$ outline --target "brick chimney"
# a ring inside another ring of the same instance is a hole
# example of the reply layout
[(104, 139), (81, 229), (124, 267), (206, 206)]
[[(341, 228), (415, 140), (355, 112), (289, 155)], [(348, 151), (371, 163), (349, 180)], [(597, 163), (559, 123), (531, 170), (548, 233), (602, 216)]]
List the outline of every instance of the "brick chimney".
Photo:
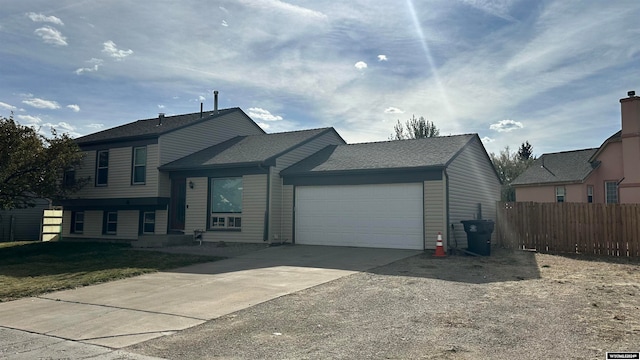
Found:
[(634, 91), (628, 91), (628, 97), (620, 100), (621, 106), (622, 129), (621, 133), (622, 143), (622, 148), (623, 168), (624, 178), (619, 186), (620, 203), (640, 203), (640, 97), (636, 96)]

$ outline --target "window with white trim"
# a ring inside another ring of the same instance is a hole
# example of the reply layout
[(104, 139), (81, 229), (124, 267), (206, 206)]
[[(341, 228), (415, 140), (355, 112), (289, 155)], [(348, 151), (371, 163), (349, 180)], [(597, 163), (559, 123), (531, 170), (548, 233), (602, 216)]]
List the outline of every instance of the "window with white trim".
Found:
[(155, 211), (151, 211), (149, 212), (144, 212), (143, 215), (143, 234), (153, 234), (155, 231)]
[(84, 225), (84, 212), (72, 212), (72, 220), (71, 233), (77, 234), (81, 234), (83, 233)]
[(243, 182), (242, 177), (236, 177), (234, 178), (212, 178), (210, 181), (210, 222), (209, 227), (213, 229), (241, 229), (242, 225), (242, 212)]
[(112, 235), (117, 233), (117, 221), (118, 219), (117, 212), (113, 211), (114, 212), (105, 212), (104, 227), (103, 232), (106, 234), (112, 234)]
[(146, 145), (142, 147), (137, 147), (133, 149), (132, 170), (132, 184), (145, 184), (146, 178), (146, 168), (147, 150)]
[(106, 186), (108, 182), (109, 153), (109, 150), (101, 150), (97, 152), (96, 167), (96, 177), (95, 186)]
[(556, 187), (556, 202), (560, 203), (565, 202), (565, 198), (566, 192), (565, 187), (561, 186), (557, 186), (559, 187)]
[(593, 203), (593, 193), (594, 189), (593, 185), (588, 185), (587, 188), (587, 202), (589, 203)]
[(616, 181), (606, 181), (605, 184), (605, 202), (608, 204), (617, 204), (618, 202), (618, 182)]

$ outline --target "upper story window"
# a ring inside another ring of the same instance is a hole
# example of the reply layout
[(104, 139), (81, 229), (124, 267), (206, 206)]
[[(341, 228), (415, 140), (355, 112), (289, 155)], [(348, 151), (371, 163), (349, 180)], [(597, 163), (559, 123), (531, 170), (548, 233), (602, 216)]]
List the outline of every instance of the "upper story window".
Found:
[(96, 173), (96, 177), (95, 186), (106, 186), (108, 182), (109, 153), (109, 150), (97, 150)]
[(560, 186), (556, 187), (556, 202), (560, 203), (565, 202), (566, 191), (564, 187), (563, 186)]
[(243, 183), (242, 176), (235, 178), (217, 178), (211, 179), (211, 192), (210, 205), (211, 207), (210, 228), (219, 229), (240, 229), (242, 224), (242, 211)]
[(132, 184), (144, 184), (146, 180), (146, 170), (147, 148), (145, 147), (136, 147), (133, 149), (132, 172)]
[(589, 203), (593, 203), (593, 193), (594, 189), (593, 185), (588, 185), (587, 188), (587, 202)]
[(65, 171), (63, 175), (63, 186), (66, 187), (73, 187), (76, 183), (75, 174), (75, 170), (73, 169), (69, 169)]
[(608, 204), (614, 204), (618, 203), (618, 182), (616, 181), (606, 181), (605, 184), (605, 202)]

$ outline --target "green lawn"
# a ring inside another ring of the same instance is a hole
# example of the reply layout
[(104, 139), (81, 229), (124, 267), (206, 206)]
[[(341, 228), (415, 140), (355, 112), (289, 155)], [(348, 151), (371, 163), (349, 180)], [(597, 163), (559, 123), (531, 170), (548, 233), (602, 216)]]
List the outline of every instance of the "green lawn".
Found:
[(12, 243), (0, 243), (0, 302), (36, 295), (58, 290), (94, 284), (188, 265), (201, 262), (221, 260), (217, 257), (162, 253), (160, 252), (131, 250), (130, 245), (91, 242), (14, 242)]

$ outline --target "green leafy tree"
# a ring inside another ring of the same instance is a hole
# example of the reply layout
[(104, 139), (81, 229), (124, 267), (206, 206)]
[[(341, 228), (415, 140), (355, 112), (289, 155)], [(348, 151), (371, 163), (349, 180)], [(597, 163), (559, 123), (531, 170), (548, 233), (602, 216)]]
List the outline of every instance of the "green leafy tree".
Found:
[(76, 143), (66, 134), (59, 135), (52, 129), (52, 137), (46, 137), (38, 133), (36, 129), (16, 123), (12, 115), (8, 118), (0, 117), (0, 209), (26, 208), (34, 205), (34, 201), (39, 198), (54, 199), (64, 198), (78, 190), (88, 182), (89, 178), (62, 181), (63, 175), (67, 170), (79, 168), (83, 155)]
[(411, 139), (433, 137), (439, 136), (439, 130), (433, 122), (426, 120), (423, 116), (416, 118), (414, 114), (411, 119), (407, 120), (404, 125), (398, 120), (396, 125), (394, 127), (394, 134), (391, 135), (390, 140), (396, 140)]
[(518, 152), (511, 152), (511, 151), (508, 145), (498, 154), (491, 153), (490, 156), (491, 160), (502, 182), (501, 201), (515, 201), (515, 190), (511, 185), (512, 181), (516, 179), (521, 174), (532, 164), (535, 159), (532, 152), (533, 148), (528, 141), (526, 143), (522, 143)]

